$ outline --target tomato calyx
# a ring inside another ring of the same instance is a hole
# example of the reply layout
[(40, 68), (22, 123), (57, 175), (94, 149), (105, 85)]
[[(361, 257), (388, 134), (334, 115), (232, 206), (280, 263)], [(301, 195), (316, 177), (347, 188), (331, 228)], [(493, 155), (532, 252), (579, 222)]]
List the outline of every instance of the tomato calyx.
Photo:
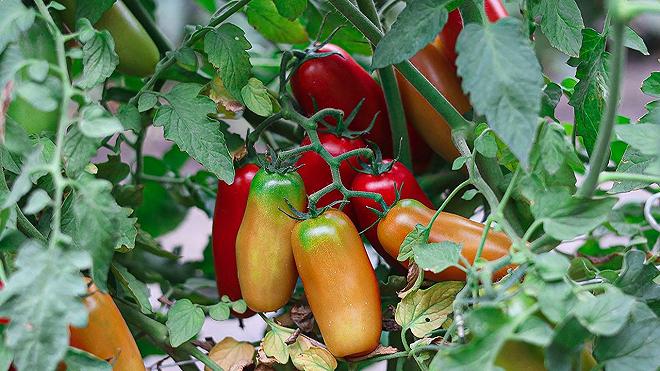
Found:
[(267, 146), (267, 153), (262, 155), (257, 155), (256, 158), (259, 166), (269, 173), (273, 173), (282, 174), (282, 175), (296, 171), (300, 167), (295, 165), (298, 158), (298, 156), (293, 156), (285, 158), (280, 157), (276, 150), (269, 146)]
[(390, 172), (395, 164), (398, 160), (398, 157), (391, 160), (387, 160), (383, 159), (382, 151), (380, 149), (377, 144), (369, 140), (365, 140), (367, 143), (369, 148), (372, 150), (373, 154), (370, 161), (359, 160), (359, 168), (352, 168), (356, 171), (360, 173), (377, 176)]
[(310, 219), (316, 218), (320, 216), (329, 209), (330, 209), (338, 205), (347, 204), (350, 200), (338, 200), (320, 208), (315, 206), (308, 203), (307, 212), (302, 211), (297, 209), (292, 205), (288, 199), (284, 199), (289, 209), (288, 211), (281, 208), (278, 209), (289, 217), (295, 220), (300, 221), (304, 221)]
[[(321, 118), (318, 122), (326, 129), (320, 129), (317, 131), (331, 133), (339, 137), (350, 139), (356, 139), (370, 132), (373, 127), (380, 112), (377, 112), (372, 119), (368, 127), (363, 130), (356, 130), (358, 131), (349, 130), (349, 126), (357, 115), (365, 100), (363, 97), (351, 112), (346, 118), (339, 117), (335, 125), (330, 124), (325, 120)], [(312, 101), (315, 107), (315, 111), (319, 111), (315, 100), (312, 96)]]

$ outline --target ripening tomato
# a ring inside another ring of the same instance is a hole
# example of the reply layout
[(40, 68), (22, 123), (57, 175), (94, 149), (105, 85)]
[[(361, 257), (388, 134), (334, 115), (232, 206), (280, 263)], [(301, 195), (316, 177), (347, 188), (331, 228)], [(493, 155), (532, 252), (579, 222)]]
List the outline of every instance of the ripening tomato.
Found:
[[(106, 11), (94, 25), (95, 29), (106, 30), (111, 34), (115, 44), (115, 50), (119, 58), (118, 69), (127, 74), (139, 76), (146, 76), (152, 74), (160, 58), (157, 46), (140, 23), (122, 1), (118, 0)], [(66, 6), (65, 10), (61, 12), (64, 21), (70, 30), (75, 30), (77, 0), (60, 0), (59, 2)]]
[(248, 307), (256, 312), (264, 312), (275, 311), (287, 303), (291, 296), (298, 277), (291, 247), (291, 231), (297, 222), (283, 212), (289, 210), (286, 200), (299, 211), (305, 207), (306, 196), (303, 181), (297, 173), (291, 172), (283, 174), (261, 169), (256, 173), (251, 184), (245, 211), (236, 240), (236, 258), (239, 282), (242, 295)]
[(83, 328), (70, 327), (70, 345), (90, 353), (102, 359), (111, 360), (114, 370), (144, 370), (144, 364), (134, 339), (119, 310), (110, 295), (100, 292), (93, 282), (89, 287), (89, 295), (85, 297), (84, 303), (89, 312), (88, 325)]
[[(430, 104), (401, 74), (397, 73), (402, 100), (408, 122), (414, 126), (417, 131), (422, 134), (425, 141), (433, 150), (449, 162), (460, 156), (459, 152), (453, 145), (450, 127), (446, 121)], [(440, 51), (435, 45), (429, 44), (410, 59), (412, 63), (447, 99), (461, 114), (470, 110), (470, 102), (461, 89), (460, 81), (457, 76), (453, 65)]]
[(291, 239), (296, 265), (304, 286), (305, 293), (326, 345), (334, 356), (339, 357), (364, 355), (374, 350), (379, 344), (382, 325), (382, 317), (379, 288), (377, 279), (357, 230), (346, 214), (338, 210), (330, 209), (317, 217), (300, 222), (296, 225), (291, 234)]
[[(291, 80), (292, 92), (306, 115), (310, 116), (320, 109), (329, 108), (340, 109), (347, 115), (354, 110), (361, 100), (365, 99), (351, 125), (351, 129), (357, 131), (368, 129), (375, 116), (376, 120), (370, 132), (364, 135), (365, 139), (375, 142), (386, 156), (393, 157), (393, 144), (386, 102), (382, 89), (367, 71), (363, 68), (344, 50), (334, 44), (327, 44), (317, 52), (334, 52), (338, 53), (326, 57), (311, 59), (302, 64), (294, 74)], [(413, 129), (408, 125), (409, 138), (414, 162), (423, 165), (429, 161), (431, 152)], [(327, 117), (326, 122), (334, 124), (334, 118)]]
[[(400, 201), (391, 208), (383, 219), (379, 222), (377, 231), (379, 240), (385, 250), (394, 258), (398, 256), (400, 247), (406, 236), (419, 224), (426, 226), (436, 212), (416, 200), (405, 199)], [(461, 255), (473, 264), (480, 243), (484, 225), (458, 215), (442, 212), (435, 221), (430, 231), (429, 242), (451, 241), (462, 245)], [(503, 257), (508, 254), (511, 241), (503, 232), (489, 231), (481, 258), (490, 261)], [(453, 266), (439, 273), (425, 272), (425, 277), (430, 280), (438, 281), (465, 280), (466, 274)], [(503, 277), (511, 265), (494, 272), (494, 278), (499, 279)], [(402, 263), (407, 266), (407, 262)]]
[[(303, 154), (295, 165), (300, 167), (297, 170), (304, 182), (306, 193), (311, 194), (319, 190), (332, 183), (332, 178), (330, 167), (317, 152), (309, 151)], [(364, 141), (358, 137), (352, 138), (342, 137), (332, 133), (325, 133), (319, 132), (319, 138), (322, 145), (331, 155), (337, 156), (355, 149), (367, 147)], [(357, 172), (353, 169), (358, 167), (358, 160), (355, 156), (339, 164), (339, 169), (343, 185), (350, 185)], [(326, 206), (336, 201), (342, 200), (343, 196), (340, 191), (335, 190), (321, 197), (316, 206), (321, 207)], [(300, 146), (307, 145), (311, 143), (309, 138), (305, 137)], [(344, 205), (344, 210), (351, 216), (350, 205)]]
[[(235, 177), (233, 184), (227, 184), (223, 181), (219, 181), (214, 213), (212, 234), (214, 262), (218, 292), (220, 296), (227, 295), (233, 302), (242, 298), (238, 277), (236, 259), (236, 239), (246, 207), (250, 185), (259, 167), (253, 164), (247, 164), (236, 169)], [(251, 316), (255, 313), (249, 310), (245, 313), (234, 313), (235, 317), (244, 318)]]
[[(397, 189), (400, 193), (400, 198), (417, 200), (429, 208), (433, 207), (431, 202), (419, 185), (412, 173), (402, 163), (386, 159), (379, 163), (375, 163), (365, 166), (366, 170), (356, 175), (350, 188), (355, 191), (378, 193), (382, 196), (386, 204), (390, 205), (395, 202)], [(392, 267), (398, 267), (401, 263), (387, 253), (378, 240), (377, 229), (375, 224), (378, 218), (376, 214), (368, 208), (372, 208), (377, 210), (381, 209), (380, 205), (372, 199), (360, 197), (351, 199), (351, 206), (354, 212), (356, 225), (362, 230), (367, 230), (364, 234), (374, 248), (388, 263)]]

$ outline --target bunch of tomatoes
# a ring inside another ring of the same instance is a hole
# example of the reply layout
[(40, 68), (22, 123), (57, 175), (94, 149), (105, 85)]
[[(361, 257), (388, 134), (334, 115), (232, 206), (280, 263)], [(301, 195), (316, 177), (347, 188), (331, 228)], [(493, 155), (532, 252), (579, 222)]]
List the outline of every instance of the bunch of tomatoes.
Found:
[[(484, 228), (481, 224), (451, 213), (436, 214), (430, 201), (408, 168), (394, 159), (386, 102), (381, 88), (368, 72), (340, 47), (328, 43), (316, 51), (323, 56), (305, 61), (295, 71), (291, 79), (292, 92), (305, 114), (309, 116), (324, 108), (334, 108), (350, 114), (344, 124), (330, 117), (323, 118), (326, 128), (317, 131), (321, 144), (334, 157), (370, 145), (377, 153), (369, 163), (353, 156), (339, 165), (340, 180), (351, 191), (377, 193), (388, 207), (384, 208), (371, 197), (355, 197), (345, 202), (343, 194), (337, 189), (323, 195), (313, 207), (321, 210), (293, 218), (287, 211), (305, 210), (307, 196), (334, 183), (330, 167), (318, 153), (310, 151), (303, 154), (293, 166), (262, 166), (252, 163), (237, 165), (234, 184), (219, 183), (213, 225), (213, 249), (219, 294), (234, 300), (244, 299), (250, 311), (237, 316), (249, 316), (257, 312), (276, 311), (289, 303), (299, 276), (302, 281), (306, 297), (327, 347), (335, 357), (359, 356), (370, 353), (378, 346), (382, 327), (381, 299), (377, 277), (366, 252), (360, 230), (368, 242), (393, 269), (403, 270), (408, 263), (397, 260), (403, 240), (417, 226), (432, 223), (428, 238), (430, 242), (453, 241), (462, 245), (462, 254), (470, 263), (474, 262)], [(402, 76), (398, 76), (402, 99), (405, 106), (414, 165), (422, 169), (427, 165), (433, 150), (450, 162), (460, 156), (451, 141), (451, 130), (444, 120)], [(470, 109), (469, 102), (461, 90), (460, 81), (456, 74), (454, 46), (462, 25), (460, 12), (452, 11), (447, 25), (437, 39), (412, 58), (413, 64), (463, 113)], [(485, 260), (494, 260), (507, 254), (511, 241), (502, 233), (490, 232), (481, 255)], [(465, 280), (465, 272), (453, 266), (439, 273), (425, 272), (428, 280)], [(507, 15), (499, 2), (485, 2), (491, 22)], [(495, 278), (501, 278), (510, 266), (493, 273)], [(305, 137), (300, 146), (310, 145), (310, 139)], [(351, 89), (343, 89), (348, 81)]]

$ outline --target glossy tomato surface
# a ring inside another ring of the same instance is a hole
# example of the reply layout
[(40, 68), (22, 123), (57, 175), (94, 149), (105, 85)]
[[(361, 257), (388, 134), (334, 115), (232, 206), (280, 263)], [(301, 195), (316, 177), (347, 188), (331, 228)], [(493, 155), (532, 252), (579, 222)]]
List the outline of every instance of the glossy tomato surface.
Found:
[[(236, 239), (245, 210), (252, 180), (259, 169), (258, 165), (248, 164), (236, 169), (234, 181), (231, 185), (219, 180), (212, 228), (213, 252), (217, 286), (219, 295), (227, 295), (233, 302), (242, 298), (238, 277), (236, 259)], [(245, 317), (255, 314), (249, 311), (243, 314), (234, 313), (238, 317)]]
[(330, 209), (318, 217), (299, 222), (291, 233), (292, 246), (297, 268), (301, 277), (307, 298), (326, 345), (332, 354), (337, 357), (364, 355), (374, 350), (379, 344), (382, 325), (382, 319), (379, 288), (377, 279), (357, 230), (347, 215), (338, 210)]
[[(419, 224), (427, 226), (435, 212), (418, 201), (407, 199), (398, 202), (379, 223), (377, 232), (379, 240), (385, 250), (394, 258), (398, 256), (400, 247), (406, 236)], [(484, 225), (458, 215), (442, 212), (432, 225), (428, 242), (435, 242), (450, 241), (462, 245), (461, 253), (469, 262), (473, 263), (480, 243)], [(489, 231), (481, 258), (490, 261), (507, 256), (511, 242), (503, 232)], [(466, 276), (464, 272), (453, 266), (439, 273), (425, 272), (425, 278), (435, 281), (465, 280)], [(507, 266), (494, 273), (494, 279), (499, 279), (503, 277), (511, 266)]]

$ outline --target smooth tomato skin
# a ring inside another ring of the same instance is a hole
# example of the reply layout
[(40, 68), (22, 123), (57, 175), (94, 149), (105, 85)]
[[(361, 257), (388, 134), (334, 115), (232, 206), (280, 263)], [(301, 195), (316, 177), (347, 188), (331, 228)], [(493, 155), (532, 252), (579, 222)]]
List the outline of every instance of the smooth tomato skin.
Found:
[[(304, 182), (306, 193), (311, 194), (319, 190), (332, 183), (332, 178), (330, 167), (317, 152), (309, 151), (303, 154), (295, 165), (300, 167), (297, 170)], [(351, 139), (337, 136), (331, 133), (318, 133), (321, 144), (331, 155), (337, 156), (352, 150), (366, 147), (364, 141), (359, 138)], [(353, 168), (358, 168), (358, 157), (353, 157), (340, 163), (339, 170), (343, 184), (350, 185), (357, 173)], [(337, 189), (321, 197), (316, 207), (324, 207), (335, 201), (343, 200), (343, 195)], [(350, 215), (352, 214), (351, 205), (344, 205), (344, 210)], [(311, 144), (309, 137), (305, 137), (300, 146)]]
[[(151, 75), (160, 59), (160, 55), (157, 46), (140, 23), (122, 1), (116, 1), (101, 17), (94, 25), (95, 29), (106, 30), (112, 35), (115, 45), (115, 50), (119, 58), (118, 69), (124, 73), (141, 77)], [(64, 0), (60, 2), (68, 8), (61, 12), (63, 20), (71, 30), (75, 30), (75, 11), (77, 4), (77, 0)]]
[[(233, 302), (242, 298), (238, 277), (236, 258), (236, 245), (237, 235), (245, 212), (251, 181), (260, 168), (254, 164), (247, 165), (237, 168), (233, 184), (228, 184), (219, 180), (214, 214), (212, 232), (214, 262), (218, 292), (220, 296), (227, 295)], [(251, 317), (255, 313), (249, 310), (244, 313), (234, 313), (235, 317), (244, 318)]]
[[(430, 104), (401, 74), (397, 73), (397, 77), (407, 120), (418, 132), (423, 134), (423, 138), (430, 147), (443, 158), (449, 162), (460, 156), (451, 139), (451, 129), (446, 121)], [(461, 89), (460, 81), (455, 72), (455, 67), (442, 53), (435, 45), (429, 44), (411, 58), (411, 62), (427, 79), (431, 84), (437, 88), (460, 113), (464, 113), (471, 109), (469, 101)]]
[[(333, 108), (342, 110), (346, 117), (352, 112), (360, 101), (364, 99), (362, 106), (350, 125), (350, 129), (356, 131), (368, 129), (376, 113), (377, 116), (372, 129), (362, 137), (377, 144), (385, 156), (393, 157), (393, 145), (386, 101), (381, 87), (364, 68), (359, 65), (348, 53), (338, 46), (331, 44), (327, 44), (318, 52), (336, 52), (336, 54), (307, 61), (300, 66), (291, 79), (291, 87), (294, 96), (307, 116), (311, 116), (318, 110), (326, 108)], [(416, 132), (408, 125), (409, 138), (414, 161), (422, 167), (428, 162), (431, 156), (431, 152)], [(334, 118), (325, 118), (329, 123), (334, 124)]]
[(463, 21), (462, 16), (459, 10), (455, 9), (449, 13), (447, 22), (436, 40), (438, 40), (436, 46), (440, 48), (444, 55), (454, 64), (457, 57), (457, 54), (455, 50), (457, 39), (463, 27)]
[(301, 210), (305, 207), (306, 197), (303, 181), (297, 173), (293, 172), (285, 174), (271, 173), (262, 169), (257, 172), (252, 181), (243, 218), (236, 238), (236, 257), (238, 276), (241, 292), (248, 307), (256, 312), (264, 312), (275, 311), (287, 303), (291, 296), (298, 277), (291, 247), (291, 232), (297, 222), (285, 214), (282, 210), (289, 212), (285, 199), (289, 201), (296, 209)]
[[(391, 208), (383, 219), (379, 222), (377, 231), (379, 241), (390, 256), (394, 258), (398, 257), (400, 246), (407, 234), (413, 230), (417, 224), (427, 225), (436, 211), (425, 206), (417, 200), (403, 199)], [(442, 212), (435, 221), (430, 231), (429, 242), (451, 241), (462, 245), (461, 253), (470, 263), (474, 261), (483, 231), (484, 225), (458, 215)], [(512, 241), (503, 233), (494, 231), (489, 231), (481, 257), (486, 260), (491, 261), (507, 255)], [(439, 273), (425, 272), (425, 278), (434, 281), (466, 281), (466, 274), (454, 266)], [(500, 280), (512, 266), (507, 266), (493, 273), (494, 279)], [(408, 262), (402, 262), (405, 267)]]
[(500, 19), (509, 16), (508, 12), (504, 6), (501, 0), (484, 0), (484, 7), (486, 15), (490, 22), (495, 23)]
[[(377, 175), (362, 173), (358, 173), (355, 177), (351, 185), (351, 190), (376, 193), (380, 194), (389, 206), (396, 200), (396, 189), (400, 189), (400, 198), (405, 199), (416, 199), (427, 207), (432, 208), (433, 206), (431, 202), (419, 185), (417, 181), (409, 169), (399, 162), (395, 162), (390, 171)], [(368, 198), (357, 197), (350, 200), (355, 215), (354, 222), (361, 231), (367, 229), (364, 234), (374, 248), (388, 263), (392, 267), (400, 267), (401, 263), (387, 253), (378, 240), (377, 226), (373, 224), (377, 221), (377, 215), (368, 208), (370, 207), (378, 210), (382, 207), (375, 201)], [(383, 163), (390, 163), (392, 159), (385, 159)]]
[(382, 318), (379, 288), (377, 279), (357, 230), (346, 214), (339, 210), (330, 209), (318, 217), (299, 222), (292, 231), (291, 238), (296, 265), (304, 286), (305, 293), (326, 345), (332, 354), (337, 357), (364, 355), (372, 351), (378, 346), (382, 327)]
[(98, 290), (98, 288), (92, 283), (89, 287), (89, 295), (85, 297), (84, 303), (89, 312), (88, 325), (83, 328), (70, 327), (70, 346), (77, 348), (93, 354), (102, 359), (116, 359), (113, 370), (144, 370), (144, 364), (138, 348), (132, 335), (111, 296)]

